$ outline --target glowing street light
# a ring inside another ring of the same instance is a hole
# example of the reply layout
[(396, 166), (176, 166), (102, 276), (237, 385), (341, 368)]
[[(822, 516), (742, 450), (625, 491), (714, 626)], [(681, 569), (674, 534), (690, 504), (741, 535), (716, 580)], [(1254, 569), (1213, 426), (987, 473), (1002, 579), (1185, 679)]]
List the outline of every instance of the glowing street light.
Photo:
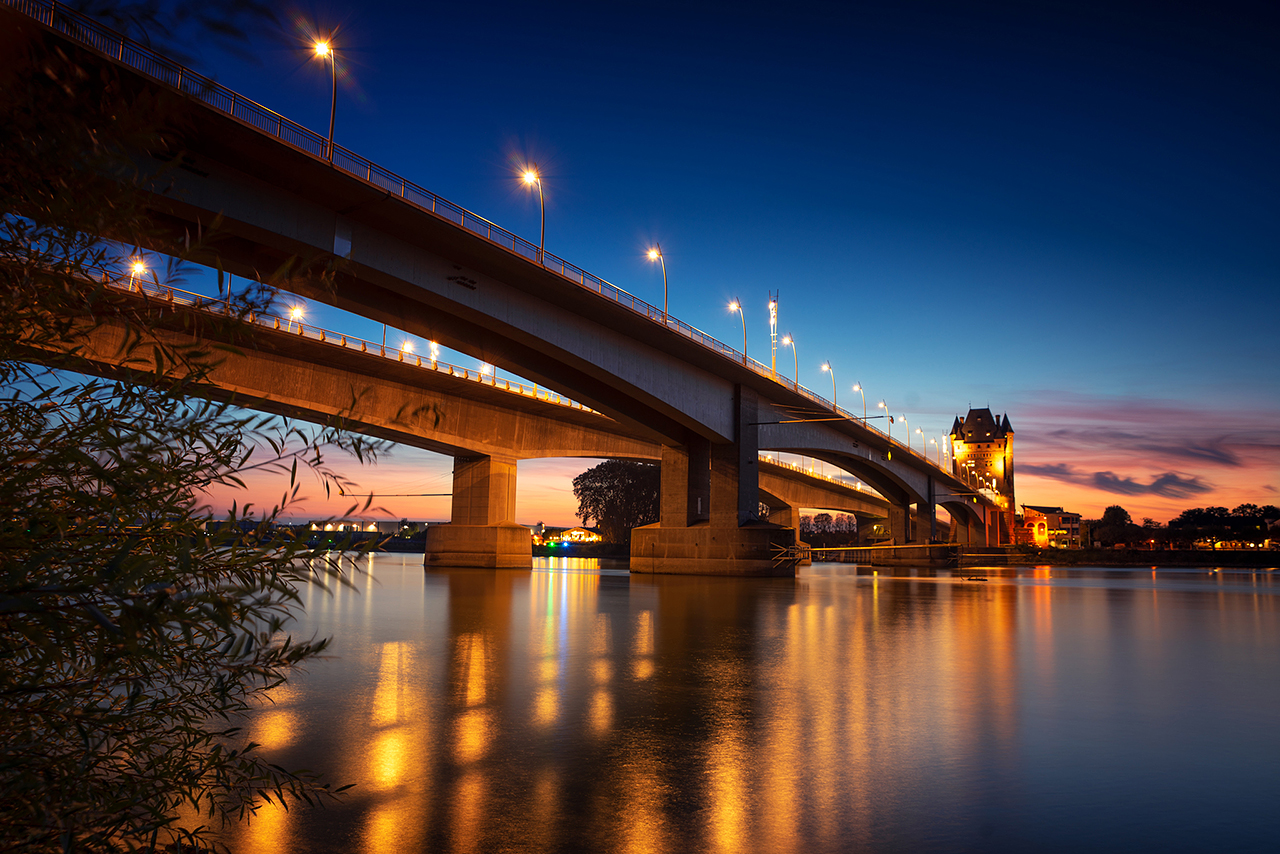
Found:
[(747, 343), (745, 320), (745, 316), (740, 303), (738, 300), (734, 300), (729, 303), (728, 308), (731, 312), (735, 312), (739, 313), (742, 322), (743, 338), (743, 356), (744, 364), (746, 363)]
[(530, 187), (536, 184), (539, 193), (541, 220), (540, 240), (538, 256), (538, 263), (542, 265), (545, 248), (545, 204), (542, 181), (536, 164), (532, 164), (523, 174), (522, 178), (525, 184)]
[(788, 335), (783, 338), (781, 342), (784, 346), (790, 346), (793, 351), (793, 362), (795, 381), (798, 386), (798, 356), (797, 358), (794, 339)]
[(864, 414), (863, 419), (864, 427), (867, 419), (865, 395), (860, 382), (854, 384), (851, 390), (859, 392), (862, 399)]
[(937, 449), (938, 468), (942, 469), (942, 447), (935, 438), (930, 438), (929, 443), (934, 445)]
[(650, 261), (658, 260), (661, 264), (664, 283), (664, 295), (663, 316), (665, 321), (668, 316), (668, 288), (667, 273), (665, 267), (665, 259), (659, 244), (656, 242), (654, 246), (648, 250), (648, 257)]
[[(921, 428), (916, 428), (915, 433), (921, 437), (922, 452), (926, 451), (925, 444), (925, 440)], [(927, 453), (926, 456), (927, 459)]]
[(901, 417), (907, 429), (907, 449), (910, 450), (910, 437), (911, 433), (908, 420), (905, 414)]
[(833, 409), (837, 406), (836, 391), (836, 385), (834, 371), (829, 362), (825, 362), (820, 368), (825, 372), (829, 372), (831, 376), (833, 392)]
[(437, 342), (433, 341), (429, 341), (430, 357), (433, 367), (438, 360), (439, 352), (439, 346)]
[(327, 160), (332, 165), (334, 154), (334, 131), (336, 112), (336, 52), (329, 40), (319, 40), (313, 44), (313, 50), (316, 56), (322, 60), (327, 60), (331, 68), (331, 82), (332, 86), (330, 123), (327, 146)]
[(288, 327), (288, 331), (292, 331), (292, 327), (295, 322), (297, 322), (300, 331), (302, 327), (302, 319), (304, 315), (304, 310), (302, 306), (294, 305), (290, 310), (290, 318)]
[(135, 279), (146, 274), (147, 268), (145, 261), (140, 258), (134, 258), (131, 263), (130, 268), (130, 291), (134, 290)]

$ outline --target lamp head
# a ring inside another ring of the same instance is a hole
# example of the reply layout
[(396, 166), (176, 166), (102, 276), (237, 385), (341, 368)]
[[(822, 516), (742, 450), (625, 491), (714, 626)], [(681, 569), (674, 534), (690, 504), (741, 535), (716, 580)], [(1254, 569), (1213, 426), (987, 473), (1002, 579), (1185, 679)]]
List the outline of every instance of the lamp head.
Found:
[(135, 259), (131, 265), (131, 271), (133, 275), (138, 276), (143, 275), (147, 269), (145, 262), (140, 259)]
[(332, 50), (328, 41), (322, 40), (316, 42), (313, 46), (313, 48), (315, 55), (321, 58), (327, 58), (331, 56)]
[(533, 185), (539, 182), (540, 177), (537, 171), (532, 169), (528, 169), (523, 174), (522, 178), (527, 185)]
[(660, 251), (656, 247), (648, 249), (648, 256), (649, 260), (657, 260), (662, 257)]

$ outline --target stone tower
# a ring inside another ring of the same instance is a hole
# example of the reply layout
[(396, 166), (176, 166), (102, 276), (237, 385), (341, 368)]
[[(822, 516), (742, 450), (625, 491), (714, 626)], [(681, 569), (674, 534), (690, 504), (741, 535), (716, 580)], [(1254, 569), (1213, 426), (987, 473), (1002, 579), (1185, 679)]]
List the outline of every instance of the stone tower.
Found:
[(952, 474), (977, 489), (993, 490), (1000, 509), (997, 542), (1001, 545), (1011, 544), (1016, 526), (1016, 505), (1014, 485), (1013, 431), (1007, 413), (1001, 418), (995, 417), (989, 408), (970, 409), (966, 417), (955, 419), (951, 432)]

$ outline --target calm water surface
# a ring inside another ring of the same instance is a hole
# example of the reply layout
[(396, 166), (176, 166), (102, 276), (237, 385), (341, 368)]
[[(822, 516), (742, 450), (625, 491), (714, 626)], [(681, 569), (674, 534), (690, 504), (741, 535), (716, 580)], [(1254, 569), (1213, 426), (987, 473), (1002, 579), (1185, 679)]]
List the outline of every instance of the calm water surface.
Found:
[(295, 635), (333, 635), (332, 657), (291, 682), (250, 724), (251, 735), (284, 765), (322, 769), (336, 782), (357, 784), (344, 804), (321, 811), (266, 811), (229, 842), (237, 852), (833, 852), (1280, 851), (1280, 571), (1000, 569), (983, 583), (946, 571), (880, 571), (820, 563), (794, 579), (751, 580), (637, 576), (563, 559), (542, 559), (535, 571), (423, 571), (420, 556), (367, 557), (355, 591), (305, 591), (307, 610)]

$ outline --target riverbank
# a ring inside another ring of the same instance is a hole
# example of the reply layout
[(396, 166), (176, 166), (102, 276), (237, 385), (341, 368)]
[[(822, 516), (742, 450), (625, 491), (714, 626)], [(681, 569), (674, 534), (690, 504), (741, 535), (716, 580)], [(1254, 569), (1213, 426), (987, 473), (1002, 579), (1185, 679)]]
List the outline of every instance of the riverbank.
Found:
[(1259, 550), (1075, 549), (1036, 549), (1024, 547), (1015, 547), (1004, 550), (1008, 565), (1026, 566), (1046, 564), (1057, 566), (1129, 567), (1138, 566), (1181, 566), (1196, 567), (1239, 566), (1265, 568), (1280, 568), (1280, 552)]

